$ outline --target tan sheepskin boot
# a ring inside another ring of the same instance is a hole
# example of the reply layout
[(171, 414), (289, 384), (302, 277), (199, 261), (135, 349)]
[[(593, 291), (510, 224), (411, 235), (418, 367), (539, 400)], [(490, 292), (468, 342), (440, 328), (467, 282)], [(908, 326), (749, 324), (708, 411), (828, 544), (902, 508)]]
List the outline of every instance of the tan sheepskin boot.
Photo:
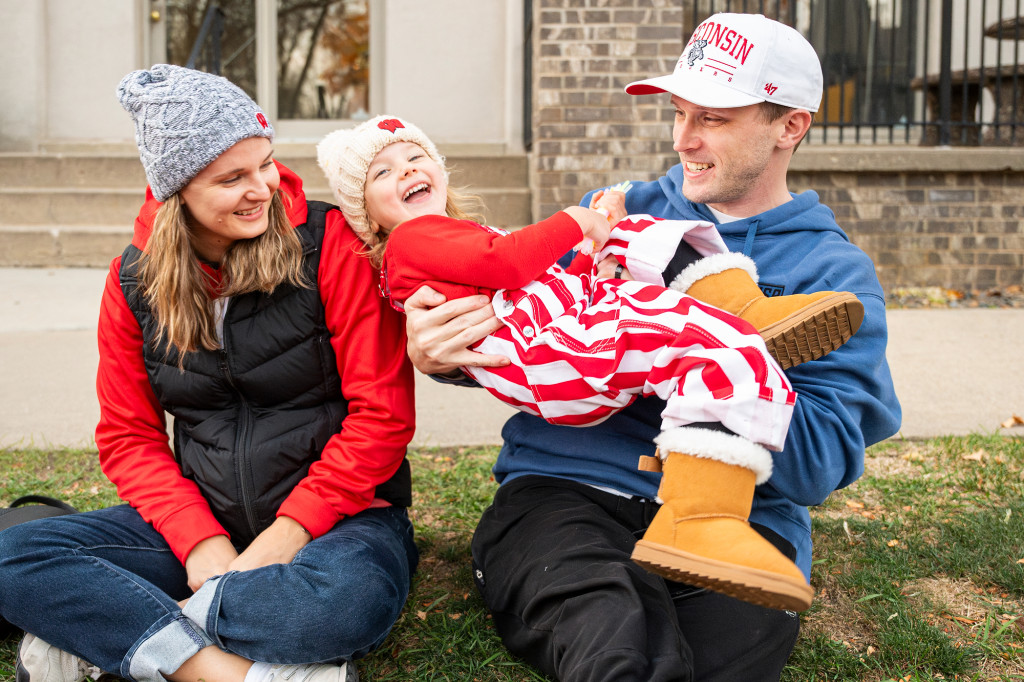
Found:
[[(703, 429), (683, 427), (664, 432), (657, 440), (663, 475), (658, 494), (662, 504), (642, 539), (635, 546), (631, 559), (648, 570), (671, 580), (704, 587), (755, 604), (772, 608), (799, 611), (807, 609), (812, 602), (813, 590), (798, 567), (748, 524), (755, 484), (766, 481), (771, 472), (771, 455), (764, 448), (739, 436)], [(653, 458), (643, 458), (640, 468), (650, 470)]]
[(757, 285), (758, 278), (756, 267), (750, 258), (740, 253), (722, 253), (703, 258), (686, 267), (671, 283), (671, 288), (740, 317), (754, 326), (765, 341), (769, 351), (783, 369), (816, 359), (841, 346), (857, 331), (864, 317), (863, 305), (853, 293), (827, 291), (808, 294), (766, 297)]

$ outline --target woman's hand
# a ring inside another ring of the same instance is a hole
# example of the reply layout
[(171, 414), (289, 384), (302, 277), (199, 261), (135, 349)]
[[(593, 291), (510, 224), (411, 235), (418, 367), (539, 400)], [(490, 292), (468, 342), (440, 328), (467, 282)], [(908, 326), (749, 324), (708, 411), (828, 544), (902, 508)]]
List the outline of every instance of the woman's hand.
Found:
[(312, 537), (301, 524), (289, 517), (279, 516), (272, 524), (259, 534), (247, 548), (230, 563), (230, 570), (245, 571), (273, 564), (287, 564), (291, 562), (300, 549), (311, 541)]
[(620, 270), (621, 265), (617, 259), (613, 256), (607, 256), (597, 265), (596, 274), (599, 279), (610, 278), (615, 278), (623, 280), (632, 280), (634, 279), (623, 266)]
[(404, 302), (407, 319), (408, 353), (414, 366), (424, 374), (454, 375), (461, 366), (497, 367), (509, 365), (509, 360), (506, 356), (487, 355), (468, 350), (468, 346), (482, 339), (502, 326), (486, 296), (471, 296), (446, 302), (443, 295), (429, 287), (423, 286)]
[(232, 563), (239, 555), (226, 535), (217, 535), (205, 539), (196, 544), (186, 558), (185, 565), (189, 586), (195, 593), (209, 577), (225, 574), (229, 570)]

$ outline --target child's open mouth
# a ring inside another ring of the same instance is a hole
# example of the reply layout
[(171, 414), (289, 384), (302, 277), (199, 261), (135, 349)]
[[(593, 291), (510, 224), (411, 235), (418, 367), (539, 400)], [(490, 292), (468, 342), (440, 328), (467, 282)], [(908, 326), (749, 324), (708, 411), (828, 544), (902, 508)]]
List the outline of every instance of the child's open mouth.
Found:
[(430, 187), (425, 183), (420, 183), (410, 188), (403, 196), (403, 202), (414, 203), (429, 197), (431, 192)]

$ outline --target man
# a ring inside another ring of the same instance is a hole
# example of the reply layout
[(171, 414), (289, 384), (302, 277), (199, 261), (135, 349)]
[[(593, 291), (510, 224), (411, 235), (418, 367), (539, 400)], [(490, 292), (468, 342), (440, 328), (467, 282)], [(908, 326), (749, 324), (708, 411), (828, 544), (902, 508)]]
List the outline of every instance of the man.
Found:
[[(681, 161), (655, 182), (637, 183), (624, 199), (627, 212), (715, 222), (729, 248), (749, 255), (758, 265), (761, 289), (770, 295), (835, 290), (853, 291), (866, 307), (863, 325), (849, 342), (829, 355), (786, 372), (799, 395), (784, 450), (774, 456), (774, 474), (756, 490), (750, 524), (809, 575), (811, 560), (809, 505), (821, 504), (833, 490), (849, 485), (863, 473), (864, 448), (897, 431), (901, 416), (885, 356), (886, 330), (883, 294), (870, 259), (851, 243), (814, 192), (790, 194), (786, 178), (791, 155), (807, 132), (821, 97), (821, 69), (812, 47), (795, 30), (758, 15), (719, 14), (699, 25), (672, 74), (629, 84), (630, 95), (669, 93), (675, 112), (673, 140)], [(507, 648), (559, 680), (777, 680), (797, 638), (799, 622), (795, 613), (758, 607), (723, 595), (665, 580), (643, 570), (630, 560), (631, 551), (656, 512), (659, 474), (636, 470), (638, 457), (653, 454), (662, 402), (642, 398), (625, 411), (596, 427), (576, 429), (551, 425), (524, 413), (513, 416), (503, 429), (504, 446), (493, 471), (501, 486), (478, 526), (472, 544), (475, 578)], [(488, 301), (475, 297), (448, 302), (434, 292), (422, 290), (406, 303), (411, 355), (417, 367), (429, 373), (449, 373), (459, 365), (498, 365), (503, 359), (471, 353), (464, 347), (495, 327)], [(691, 258), (680, 250), (674, 264), (676, 271)]]

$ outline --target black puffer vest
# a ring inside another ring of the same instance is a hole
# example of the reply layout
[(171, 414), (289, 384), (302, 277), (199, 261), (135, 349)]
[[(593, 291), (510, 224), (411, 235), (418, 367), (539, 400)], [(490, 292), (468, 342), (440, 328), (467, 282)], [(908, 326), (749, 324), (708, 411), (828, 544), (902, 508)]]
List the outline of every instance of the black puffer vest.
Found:
[[(179, 370), (177, 350), (165, 353), (166, 343), (155, 344), (157, 322), (141, 291), (136, 274), (141, 251), (130, 245), (123, 253), (119, 280), (123, 293), (143, 332), (146, 371), (158, 401), (174, 418), (174, 453), (184, 476), (196, 482), (219, 522), (226, 528), (237, 548), (245, 547), (274, 520), (277, 509), (320, 455), (328, 440), (340, 430), (347, 410), (318, 288), (281, 285), (270, 295), (258, 292), (231, 297), (223, 324), (223, 348), (216, 351), (201, 350), (185, 356), (184, 371)], [(307, 282), (316, 283), (329, 203), (309, 201), (307, 222), (295, 230), (303, 245), (303, 271)], [(377, 489), (377, 496), (399, 506), (408, 506), (411, 501), (411, 481), (407, 460), (395, 475)]]

